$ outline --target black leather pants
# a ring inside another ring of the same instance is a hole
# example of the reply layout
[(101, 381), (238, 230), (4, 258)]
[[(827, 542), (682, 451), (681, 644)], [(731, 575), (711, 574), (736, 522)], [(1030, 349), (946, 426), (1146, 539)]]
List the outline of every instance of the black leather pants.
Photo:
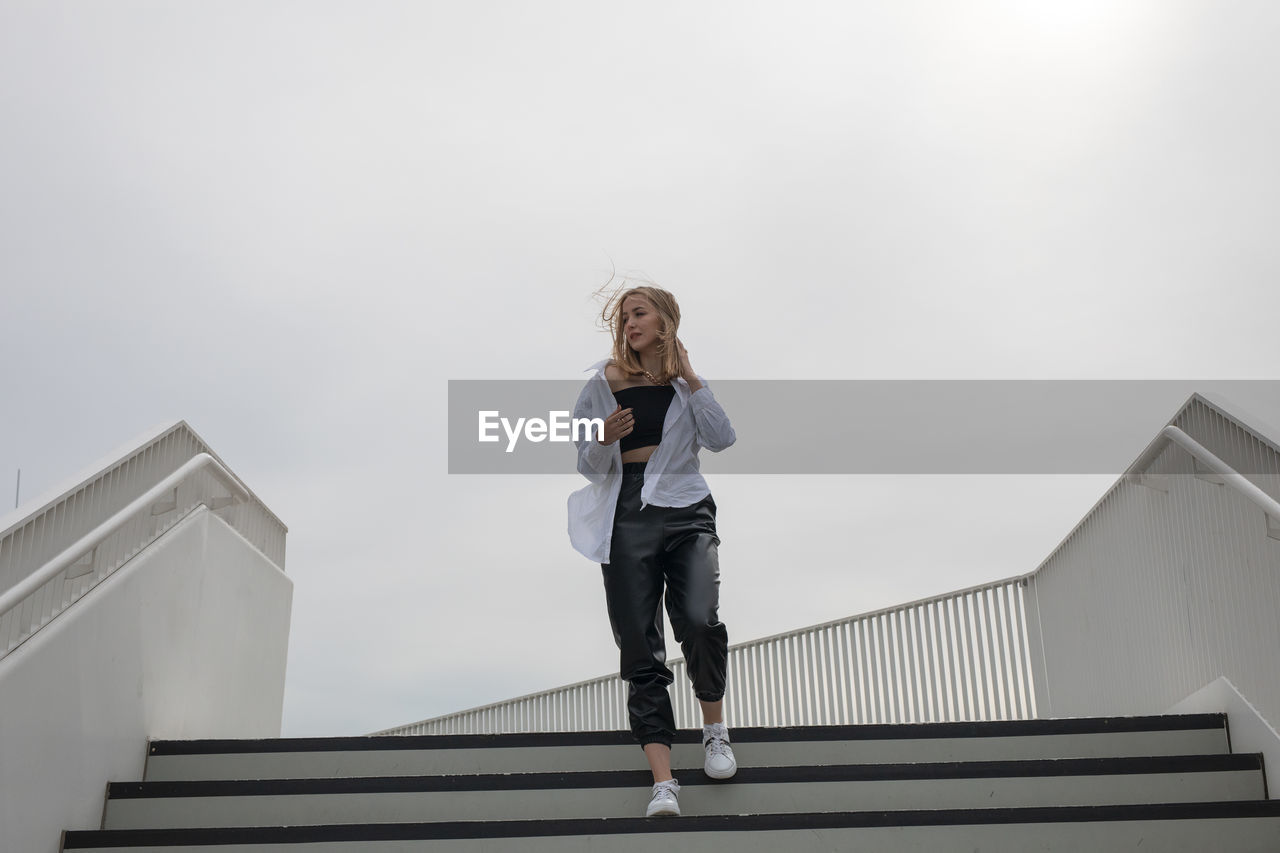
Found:
[(727, 662), (727, 630), (717, 616), (719, 579), (715, 503), (710, 495), (694, 505), (679, 508), (639, 505), (646, 463), (628, 463), (623, 465), (623, 480), (616, 508), (609, 563), (601, 564), (610, 621), (620, 653), (620, 676), (630, 683), (628, 705), (631, 729), (638, 742), (671, 744), (675, 733), (674, 715), (667, 689), (674, 677), (665, 664), (664, 628), (661, 605), (665, 586), (666, 607), (676, 640), (680, 643), (696, 698), (714, 702), (724, 697)]

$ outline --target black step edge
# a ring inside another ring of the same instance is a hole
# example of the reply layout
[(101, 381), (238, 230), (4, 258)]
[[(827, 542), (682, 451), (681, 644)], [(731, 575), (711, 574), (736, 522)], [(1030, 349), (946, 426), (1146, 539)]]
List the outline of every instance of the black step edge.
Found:
[[(1226, 729), (1225, 714), (1194, 714), (1123, 717), (1103, 717), (963, 722), (784, 727), (743, 727), (731, 729), (733, 743), (865, 740), (898, 740), (979, 737), (1010, 737), (1121, 732)], [(434, 735), (397, 735), (315, 738), (156, 740), (149, 743), (149, 755), (174, 755), (442, 749), (632, 745), (636, 743), (628, 731)], [(699, 730), (683, 730), (676, 732), (676, 743), (699, 743), (702, 735)]]
[(849, 812), (706, 816), (670, 818), (598, 818), (586, 819), (323, 825), (305, 826), (73, 831), (65, 831), (63, 850), (120, 847), (255, 844), (286, 844), (396, 840), (432, 840), (478, 838), (606, 835), (643, 833), (836, 829), (840, 828), (1067, 823), (1166, 820), (1280, 818), (1280, 800), (1134, 805)]
[[(109, 783), (109, 800), (241, 796), (278, 796), (371, 793), (490, 791), (648, 787), (653, 779), (648, 770), (526, 772), (522, 773), (241, 780), (195, 780)], [(800, 783), (862, 781), (1018, 778), (1221, 772), (1262, 772), (1262, 754), (1215, 754), (1205, 755), (1104, 758), (1086, 758), (809, 766), (741, 767), (731, 784)], [(726, 784), (693, 771), (685, 776), (682, 787)]]

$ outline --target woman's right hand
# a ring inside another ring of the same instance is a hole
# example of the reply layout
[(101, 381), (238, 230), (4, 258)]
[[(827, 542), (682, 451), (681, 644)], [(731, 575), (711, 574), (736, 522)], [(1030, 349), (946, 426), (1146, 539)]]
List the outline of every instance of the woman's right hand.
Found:
[(632, 409), (625, 409), (619, 404), (612, 414), (607, 417), (604, 422), (604, 430), (603, 439), (599, 442), (605, 446), (611, 445), (617, 440), (630, 434), (634, 428), (634, 419)]

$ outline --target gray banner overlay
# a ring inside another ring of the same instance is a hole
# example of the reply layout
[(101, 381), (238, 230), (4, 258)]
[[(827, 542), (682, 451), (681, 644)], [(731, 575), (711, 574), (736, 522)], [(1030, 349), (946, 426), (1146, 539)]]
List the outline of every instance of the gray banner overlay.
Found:
[[(761, 474), (1121, 474), (1195, 393), (1263, 415), (1280, 408), (1280, 380), (711, 380), (709, 386), (737, 432), (737, 444), (719, 453), (701, 452), (699, 459), (705, 472)], [(570, 438), (570, 417), (585, 380), (450, 380), (448, 384), (448, 452), (450, 474), (563, 474), (576, 472), (576, 449)], [(490, 441), (480, 441), (482, 418)], [(1248, 424), (1266, 433), (1266, 424)]]

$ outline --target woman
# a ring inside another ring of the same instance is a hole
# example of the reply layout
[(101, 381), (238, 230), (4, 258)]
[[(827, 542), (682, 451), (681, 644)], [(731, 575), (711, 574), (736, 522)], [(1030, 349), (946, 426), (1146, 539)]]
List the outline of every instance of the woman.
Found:
[(578, 469), (591, 483), (569, 497), (569, 535), (576, 550), (601, 564), (610, 623), (621, 654), (621, 677), (629, 682), (628, 709), (631, 728), (649, 763), (654, 783), (646, 815), (679, 815), (678, 782), (672, 777), (670, 749), (676, 731), (668, 687), (674, 679), (666, 665), (661, 604), (665, 593), (667, 611), (703, 714), (704, 771), (714, 779), (730, 779), (737, 769), (723, 715), (728, 632), (717, 616), (719, 579), (715, 503), (698, 468), (697, 453), (702, 446), (716, 452), (732, 445), (736, 437), (725, 413), (690, 364), (688, 352), (677, 337), (680, 314), (675, 298), (665, 290), (645, 285), (624, 290), (610, 299), (601, 316), (613, 335), (613, 357), (597, 364), (575, 407), (573, 417), (603, 419), (603, 434), (577, 435)]

